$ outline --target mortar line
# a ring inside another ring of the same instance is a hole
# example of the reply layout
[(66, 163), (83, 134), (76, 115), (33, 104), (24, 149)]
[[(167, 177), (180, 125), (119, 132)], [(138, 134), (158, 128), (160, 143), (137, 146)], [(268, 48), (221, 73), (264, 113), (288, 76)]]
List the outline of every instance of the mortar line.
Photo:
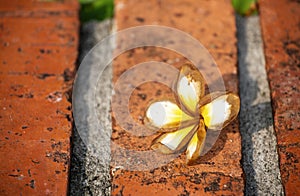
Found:
[[(112, 124), (110, 114), (110, 104), (112, 93), (112, 65), (107, 66), (103, 72), (101, 79), (97, 81), (93, 73), (97, 67), (97, 63), (101, 60), (100, 56), (112, 54), (112, 45), (105, 45), (105, 51), (97, 50), (97, 47), (92, 50), (94, 55), (90, 56), (89, 63), (92, 65), (84, 72), (86, 83), (81, 84), (80, 88), (92, 88), (96, 85), (96, 92), (97, 96), (95, 98), (97, 114), (89, 114), (90, 109), (88, 104), (82, 103), (80, 107), (84, 108), (87, 115), (97, 115), (105, 130), (104, 132), (108, 135), (102, 135), (101, 137), (110, 139), (102, 139), (102, 141), (93, 142), (97, 138), (99, 133), (98, 130), (90, 129), (88, 127), (86, 139), (91, 142), (92, 140), (93, 146), (87, 146), (76, 129), (74, 129), (73, 144), (70, 178), (70, 195), (111, 195), (111, 183), (109, 159), (110, 159), (110, 141), (112, 129), (111, 126)], [(106, 20), (101, 22), (88, 22), (82, 25), (81, 42), (80, 61), (85, 57), (92, 48), (111, 33), (113, 20)], [(95, 147), (98, 151), (94, 151)], [(91, 124), (95, 122), (88, 122)]]
[(284, 195), (280, 174), (279, 163), (277, 148), (277, 140), (274, 132), (272, 110), (271, 104), (270, 91), (265, 68), (265, 59), (263, 49), (263, 45), (258, 15), (245, 18), (238, 15), (236, 16), (238, 43), (238, 58), (239, 78), (241, 105), (241, 109), (239, 117), (240, 123), (240, 128), (242, 140), (242, 163), (245, 176), (245, 195)]

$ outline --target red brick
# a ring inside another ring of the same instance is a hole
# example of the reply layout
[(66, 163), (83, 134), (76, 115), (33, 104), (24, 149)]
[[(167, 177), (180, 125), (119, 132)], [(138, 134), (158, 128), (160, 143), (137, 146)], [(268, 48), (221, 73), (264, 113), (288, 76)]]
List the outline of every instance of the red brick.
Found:
[(18, 11), (22, 10), (30, 12), (39, 11), (37, 12), (43, 11), (50, 12), (54, 12), (53, 15), (60, 14), (62, 14), (58, 12), (69, 11), (67, 12), (72, 12), (76, 15), (79, 5), (76, 1), (72, 0), (65, 0), (61, 1), (53, 0), (52, 1), (46, 0), (13, 0), (9, 1), (5, 0), (0, 0), (0, 11), (4, 12), (5, 11), (12, 13), (8, 15), (14, 15), (18, 14)]
[[(41, 74), (45, 73), (52, 74), (61, 74), (68, 68), (70, 72), (74, 70), (74, 68), (69, 66), (71, 64), (75, 64), (76, 58), (76, 54), (72, 50), (77, 47), (78, 37), (76, 33), (78, 28), (78, 24), (77, 17), (73, 17), (53, 18), (53, 21), (46, 18), (23, 18), (21, 24), (19, 18), (4, 17), (0, 19), (0, 39), (0, 47), (1, 51), (6, 51), (6, 53), (1, 52), (0, 56), (1, 62), (0, 61), (1, 72), (12, 72), (36, 74)], [(58, 58), (53, 58), (54, 55)], [(11, 55), (7, 55), (8, 52)]]
[[(38, 46), (22, 45), (20, 47), (16, 44), (8, 47), (0, 47), (2, 51), (6, 51), (10, 54), (9, 56), (2, 53), (0, 55), (1, 60), (0, 65), (1, 68), (0, 73), (5, 74), (3, 73), (14, 75), (23, 74), (34, 75), (37, 77), (43, 77), (43, 74), (48, 74), (53, 75), (58, 77), (61, 76), (63, 77), (64, 72), (68, 73), (73, 72), (75, 68), (67, 65), (75, 64), (76, 59), (76, 55), (73, 51), (74, 46), (65, 46), (67, 47), (42, 45)], [(21, 58), (12, 58), (12, 56), (17, 56)], [(22, 50), (22, 52), (18, 52), (18, 50)], [(54, 55), (58, 58), (53, 58)]]
[[(173, 161), (165, 165), (150, 171), (128, 171), (121, 169), (114, 172), (113, 177), (112, 194), (117, 195), (122, 193), (125, 195), (175, 195), (186, 194), (194, 195), (209, 194), (233, 194), (238, 195), (243, 194), (244, 186), (244, 181), (240, 163), (241, 155), (241, 142), (237, 120), (223, 130), (220, 135), (218, 140), (209, 153), (200, 158), (199, 164), (192, 166), (185, 165), (185, 156), (180, 156)], [(140, 25), (153, 24), (174, 27), (190, 34), (201, 42), (211, 53), (219, 66), (224, 78), (227, 89), (237, 93), (238, 89), (237, 82), (237, 55), (235, 31), (235, 23), (234, 12), (229, 1), (197, 1), (148, 1), (138, 2), (130, 0), (122, 1), (116, 1), (116, 16), (117, 30), (119, 30)], [(169, 63), (178, 68), (187, 60), (178, 54), (164, 49), (152, 47), (141, 48), (126, 52), (118, 57), (113, 64), (113, 78), (116, 83), (122, 73), (134, 65), (151, 60)], [(147, 83), (142, 85), (135, 89), (130, 98), (129, 107), (133, 119), (139, 122), (144, 113), (147, 106), (151, 101), (161, 98), (172, 97), (171, 91), (164, 86), (157, 83), (153, 84)], [(139, 151), (144, 150), (148, 150), (152, 140), (156, 135), (145, 137), (135, 137), (121, 128), (116, 121), (113, 125), (113, 132), (112, 136), (113, 142), (127, 149), (131, 149)], [(139, 74), (136, 79), (148, 78), (149, 72)], [(121, 161), (128, 161), (125, 159), (120, 156)], [(146, 95), (143, 99), (141, 94)]]
[[(61, 101), (61, 103), (51, 103), (47, 101), (41, 101), (34, 99), (23, 98), (15, 99), (8, 100), (1, 100), (0, 102), (2, 106), (1, 111), (0, 118), (2, 122), (0, 126), (1, 133), (0, 138), (1, 141), (10, 140), (14, 141), (17, 140), (46, 140), (66, 138), (69, 138), (71, 134), (71, 121), (67, 118), (71, 118), (71, 112), (64, 107), (70, 107), (70, 103), (65, 100)], [(17, 111), (25, 111), (23, 112), (15, 112)]]
[(0, 181), (1, 185), (0, 190), (1, 195), (67, 195), (67, 185), (69, 157), (69, 140), (17, 140), (9, 142), (7, 140), (3, 141), (1, 138), (0, 145), (1, 154), (0, 171)]
[(274, 117), (275, 130), (277, 136), (278, 148), (280, 159), (280, 166), (281, 174), (286, 195), (299, 195), (300, 177), (300, 117), (300, 88), (300, 30), (299, 26), (300, 22), (300, 4), (295, 1), (282, 0), (269, 2), (271, 1), (261, 0), (260, 5), (261, 24), (265, 48), (266, 66), (271, 92)]
[[(35, 18), (25, 17), (22, 19), (22, 23), (20, 23), (20, 18), (16, 17), (2, 17), (0, 21), (1, 29), (1, 47), (6, 46), (10, 46), (16, 44), (22, 49), (22, 46), (28, 46), (26, 45), (37, 46), (64, 46), (72, 46), (76, 45), (76, 29), (78, 28), (77, 17), (55, 17), (51, 20), (49, 20), (49, 17), (41, 18)], [(40, 39), (35, 39), (38, 37)]]
[(72, 128), (72, 119), (70, 97), (71, 84), (73, 80), (78, 46), (78, 29), (79, 25), (78, 16), (78, 2), (74, 0), (64, 2), (20, 1), (0, 1), (0, 8), (0, 96), (0, 195), (66, 195), (68, 190), (68, 177), (70, 154), (70, 140)]

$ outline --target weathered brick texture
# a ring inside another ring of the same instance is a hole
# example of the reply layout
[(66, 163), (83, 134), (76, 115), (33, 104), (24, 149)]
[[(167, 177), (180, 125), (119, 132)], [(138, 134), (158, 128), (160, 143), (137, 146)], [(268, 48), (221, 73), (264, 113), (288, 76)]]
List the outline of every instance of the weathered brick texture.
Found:
[[(232, 124), (225, 128), (220, 135), (218, 140), (210, 152), (202, 157), (199, 164), (192, 166), (185, 165), (185, 156), (181, 156), (164, 166), (148, 171), (128, 171), (120, 169), (113, 172), (113, 180), (112, 195), (192, 195), (213, 194), (221, 195), (232, 194), (239, 195), (243, 194), (244, 184), (240, 162), (241, 156), (241, 141), (239, 130), (238, 121), (236, 120)], [(116, 24), (117, 30), (148, 24), (161, 25), (172, 27), (188, 33), (201, 42), (209, 51), (216, 61), (225, 81), (226, 88), (237, 93), (238, 89), (237, 78), (237, 58), (235, 16), (230, 1), (145, 1), (119, 0), (115, 2), (116, 8)], [(178, 54), (164, 49), (152, 47), (135, 49), (119, 56), (114, 62), (113, 66), (114, 74), (114, 81), (118, 80), (121, 74), (131, 67), (139, 63), (154, 60), (171, 64), (178, 68), (187, 60)], [(134, 90), (130, 98), (129, 105), (132, 117), (138, 122), (142, 122), (142, 118), (148, 103), (156, 99), (165, 98), (173, 94), (163, 85), (147, 83)], [(127, 149), (140, 150), (148, 150), (154, 136), (144, 137), (136, 137), (125, 131), (116, 122), (113, 126), (113, 132), (112, 136), (113, 142)], [(148, 73), (146, 72), (134, 77), (147, 78)]]
[(79, 25), (78, 14), (79, 6), (77, 0), (61, 1), (14, 0), (10, 1), (0, 0), (0, 116), (0, 195), (67, 195), (70, 152), (70, 142), (72, 122), (70, 95), (71, 85), (77, 57), (78, 45), (78, 29)]
[(274, 122), (277, 138), (281, 175), (286, 195), (300, 195), (300, 119), (300, 91), (299, 87), (300, 83), (300, 19), (299, 15), (300, 11), (300, 5), (299, 1), (280, 0), (271, 2), (266, 0), (260, 0), (260, 7), (261, 24), (265, 48), (266, 66), (271, 92), (274, 117)]

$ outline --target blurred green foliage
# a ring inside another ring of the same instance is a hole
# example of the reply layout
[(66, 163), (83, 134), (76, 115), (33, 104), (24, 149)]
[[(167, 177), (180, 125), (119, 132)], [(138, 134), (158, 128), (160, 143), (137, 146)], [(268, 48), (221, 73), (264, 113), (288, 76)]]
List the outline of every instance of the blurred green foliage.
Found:
[(240, 14), (245, 16), (246, 15), (257, 14), (257, 0), (232, 0), (232, 4), (236, 12)]
[[(100, 21), (105, 19), (108, 18), (112, 18), (114, 13), (114, 1), (112, 0), (79, 0), (81, 7), (80, 18), (82, 22), (85, 22), (91, 20), (96, 20)], [(256, 5), (258, 0), (232, 0), (232, 4), (236, 12), (242, 15), (246, 15), (257, 14), (257, 9)]]
[(107, 18), (112, 18), (114, 13), (114, 1), (112, 0), (79, 0), (80, 4), (81, 4), (80, 19), (82, 22), (86, 22), (90, 20), (96, 20), (100, 21), (103, 20)]

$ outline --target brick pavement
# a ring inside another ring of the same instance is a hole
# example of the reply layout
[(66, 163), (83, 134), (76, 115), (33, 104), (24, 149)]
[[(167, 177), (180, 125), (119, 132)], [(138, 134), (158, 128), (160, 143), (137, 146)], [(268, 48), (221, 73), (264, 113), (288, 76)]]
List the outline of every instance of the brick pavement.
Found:
[(274, 123), (277, 139), (280, 162), (281, 175), (286, 195), (300, 195), (300, 119), (300, 92), (299, 88), (300, 82), (300, 29), (300, 19), (299, 15), (300, 11), (300, 6), (299, 1), (289, 1), (287, 0), (271, 1), (262, 0), (260, 3), (260, 10), (261, 24), (265, 48), (266, 66), (270, 87), (272, 99), (272, 104), (274, 116)]
[(10, 1), (0, 0), (0, 7), (0, 85), (0, 112), (0, 169), (0, 195), (67, 195), (70, 152), (70, 142), (72, 122), (70, 95), (71, 86), (77, 57), (78, 45), (78, 29), (79, 25), (78, 14), (79, 7), (76, 0), (62, 1), (40, 1), (14, 0)]
[[(78, 4), (76, 0), (57, 1), (15, 0), (9, 1), (0, 0), (0, 88), (0, 132), (0, 195), (38, 194), (43, 195), (48, 194), (63, 195), (67, 194), (70, 151), (70, 141), (72, 121), (71, 113), (70, 92), (78, 48)], [(300, 182), (299, 149), (300, 110), (299, 105), (299, 17), (300, 7), (297, 1), (282, 0), (273, 2), (262, 0), (260, 4), (260, 12), (266, 59), (266, 67), (271, 90), (275, 129), (277, 136), (281, 175), (286, 195), (298, 195)], [(196, 195), (200, 193), (213, 194), (242, 194), (244, 189), (243, 171), (240, 164), (241, 154), (241, 142), (237, 120), (224, 129), (209, 158), (205, 155), (198, 165), (187, 167), (184, 162), (185, 157), (181, 156), (164, 166), (148, 171), (128, 171), (120, 169), (113, 172), (112, 195), (144, 194), (169, 195), (177, 194)], [(117, 0), (116, 5), (117, 30), (144, 24), (153, 24), (174, 27), (189, 33), (201, 42), (210, 51), (217, 63), (224, 77), (226, 88), (234, 92), (238, 91), (236, 66), (237, 56), (234, 15), (230, 1), (206, 2), (145, 1), (138, 4), (130, 0)], [(174, 53), (155, 48), (135, 49), (118, 57), (114, 63), (114, 80), (116, 81), (121, 74), (133, 65), (148, 60), (157, 60), (174, 64), (177, 68), (187, 60)], [(171, 94), (164, 86), (145, 84), (133, 92), (130, 102), (140, 104), (131, 106), (132, 115), (138, 121), (149, 102), (155, 98)], [(118, 125), (114, 123), (112, 139), (121, 145), (137, 150), (148, 149), (151, 139), (133, 137), (123, 131)]]
[[(185, 157), (181, 156), (173, 161), (164, 166), (148, 171), (129, 171), (113, 168), (112, 195), (194, 195), (205, 194), (242, 194), (244, 189), (244, 182), (242, 170), (240, 163), (241, 155), (241, 142), (237, 119), (232, 124), (223, 130), (215, 146), (210, 153), (201, 159), (200, 164), (188, 167), (185, 163)], [(148, 24), (163, 25), (176, 28), (184, 31), (190, 34), (197, 39), (209, 50), (216, 61), (223, 75), (227, 89), (237, 93), (238, 89), (237, 78), (237, 58), (235, 17), (234, 12), (229, 1), (220, 1), (216, 2), (212, 1), (145, 1), (137, 3), (131, 0), (118, 0), (116, 3), (116, 18), (117, 30), (135, 26)], [(120, 56), (114, 61), (113, 67), (114, 71), (113, 77), (116, 82), (119, 76), (133, 65), (150, 60), (155, 60), (169, 63), (178, 67), (187, 60), (175, 53), (157, 48), (151, 47), (142, 49), (135, 49)], [(144, 84), (133, 92), (130, 99), (130, 108), (131, 114), (136, 121), (140, 121), (147, 106), (151, 100), (168, 96), (171, 92), (161, 85)], [(147, 150), (150, 145), (152, 137), (134, 137), (124, 131), (117, 123), (113, 123), (113, 132), (112, 137), (113, 141), (123, 147), (136, 150)], [(147, 77), (148, 72), (138, 76), (141, 77)]]

